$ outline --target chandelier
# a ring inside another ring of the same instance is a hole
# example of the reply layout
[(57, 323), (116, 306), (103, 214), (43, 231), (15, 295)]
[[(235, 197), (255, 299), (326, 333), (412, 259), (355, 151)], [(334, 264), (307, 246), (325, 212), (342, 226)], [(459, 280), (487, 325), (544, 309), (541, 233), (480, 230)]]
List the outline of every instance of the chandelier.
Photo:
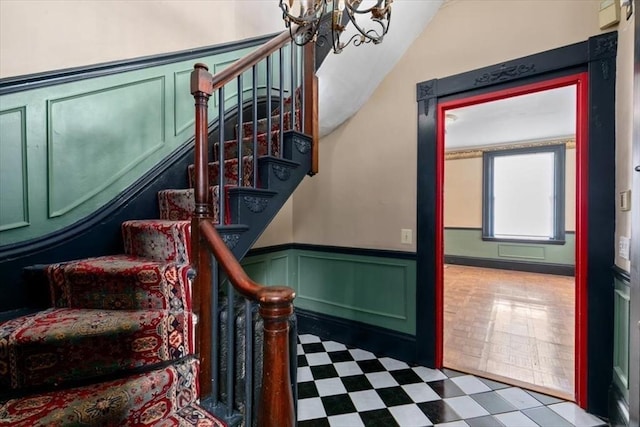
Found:
[[(282, 10), (285, 23), (290, 32), (292, 40), (298, 45), (303, 45), (316, 40), (323, 18), (327, 13), (331, 13), (331, 32), (334, 52), (339, 53), (347, 46), (352, 43), (356, 46), (368, 43), (380, 44), (388, 30), (391, 16), (391, 4), (394, 0), (279, 0), (279, 5)], [(349, 23), (357, 30), (353, 35), (347, 36), (347, 41), (341, 40)], [(292, 24), (298, 25), (298, 31), (293, 31)]]

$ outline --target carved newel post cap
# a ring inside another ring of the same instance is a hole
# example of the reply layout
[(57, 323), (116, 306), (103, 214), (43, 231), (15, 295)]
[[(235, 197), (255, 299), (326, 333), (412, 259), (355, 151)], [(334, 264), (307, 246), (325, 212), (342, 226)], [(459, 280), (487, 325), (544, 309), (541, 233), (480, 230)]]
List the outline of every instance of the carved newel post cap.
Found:
[(207, 65), (203, 63), (197, 63), (194, 65), (194, 69), (204, 69), (205, 71), (209, 71), (209, 69)]

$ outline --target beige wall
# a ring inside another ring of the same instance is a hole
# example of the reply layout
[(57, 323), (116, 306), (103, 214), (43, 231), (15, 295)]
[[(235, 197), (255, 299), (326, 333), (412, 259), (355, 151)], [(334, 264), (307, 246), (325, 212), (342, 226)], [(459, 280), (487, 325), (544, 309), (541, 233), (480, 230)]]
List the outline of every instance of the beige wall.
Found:
[[(632, 135), (633, 113), (633, 71), (634, 23), (633, 19), (629, 21), (622, 21), (618, 28), (619, 33), (617, 67), (616, 112), (616, 195), (618, 193), (632, 188)], [(631, 211), (623, 212), (617, 207), (616, 220), (616, 246), (620, 236), (631, 237)], [(630, 271), (630, 262), (618, 256), (618, 252), (616, 249), (616, 264), (624, 270)], [(634, 19), (638, 19), (638, 9), (634, 14)], [(632, 209), (638, 209), (638, 206), (632, 206)]]
[(331, 134), (321, 140), (320, 153), (320, 173), (311, 179), (307, 179), (294, 195), (293, 233), (295, 242), (384, 249), (415, 250), (415, 245), (400, 244), (400, 228), (415, 228), (416, 222), (416, 83), (434, 78), (440, 78), (581, 41), (598, 33), (598, 0), (558, 0), (551, 2), (533, 0), (511, 1), (488, 0), (482, 1), (458, 1), (446, 2), (433, 20), (375, 92), (367, 104), (352, 118)]
[(182, 50), (218, 44), (283, 30), (283, 25), (277, 3), (260, 0), (167, 0), (159, 1), (86, 0), (0, 0), (0, 77), (5, 77), (79, 66)]
[[(463, 227), (482, 228), (482, 201), (483, 161), (482, 156), (473, 158), (449, 160), (445, 160), (444, 207), (444, 227)], [(575, 231), (575, 203), (576, 167), (575, 149), (567, 149), (566, 153), (565, 176), (565, 231)]]

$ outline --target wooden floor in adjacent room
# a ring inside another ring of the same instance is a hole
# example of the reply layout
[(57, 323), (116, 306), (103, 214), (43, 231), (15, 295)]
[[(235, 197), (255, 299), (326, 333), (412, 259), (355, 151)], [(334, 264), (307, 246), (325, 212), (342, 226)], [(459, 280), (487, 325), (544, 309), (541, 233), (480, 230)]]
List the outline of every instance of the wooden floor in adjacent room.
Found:
[(531, 388), (570, 399), (574, 398), (574, 380), (575, 286), (573, 277), (481, 268), (455, 265), (445, 265), (444, 274), (444, 366), (450, 368), (504, 381), (511, 379), (511, 383)]

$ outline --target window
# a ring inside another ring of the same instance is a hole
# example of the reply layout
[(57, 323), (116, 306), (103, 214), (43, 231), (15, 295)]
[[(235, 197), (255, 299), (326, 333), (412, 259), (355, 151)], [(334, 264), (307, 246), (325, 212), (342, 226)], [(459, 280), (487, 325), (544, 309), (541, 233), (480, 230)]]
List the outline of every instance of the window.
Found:
[(485, 152), (483, 156), (483, 240), (538, 241), (562, 244), (565, 238), (565, 145), (554, 145), (541, 147)]

